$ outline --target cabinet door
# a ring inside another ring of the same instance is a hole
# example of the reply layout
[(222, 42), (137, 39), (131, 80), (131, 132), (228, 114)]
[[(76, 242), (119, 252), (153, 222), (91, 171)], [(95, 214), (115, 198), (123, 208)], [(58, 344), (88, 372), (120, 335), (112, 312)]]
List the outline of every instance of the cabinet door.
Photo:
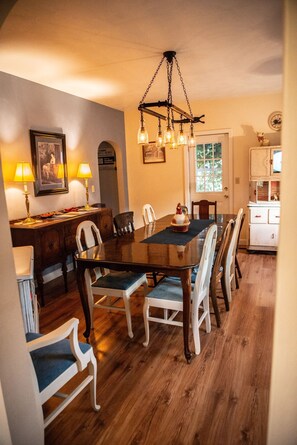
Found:
[(279, 225), (273, 224), (250, 224), (250, 245), (255, 246), (276, 247), (278, 244), (278, 237)]
[(251, 180), (259, 178), (270, 178), (270, 148), (250, 148), (250, 176)]
[(278, 178), (279, 178), (281, 173), (282, 167), (282, 151), (279, 147), (278, 149), (271, 149), (271, 176)]

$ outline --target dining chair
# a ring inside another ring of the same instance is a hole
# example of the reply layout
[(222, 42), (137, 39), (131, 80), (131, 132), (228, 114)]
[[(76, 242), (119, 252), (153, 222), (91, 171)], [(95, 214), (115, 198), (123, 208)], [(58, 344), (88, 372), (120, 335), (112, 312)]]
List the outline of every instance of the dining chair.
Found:
[(245, 214), (243, 214), (241, 221), (237, 242), (236, 248), (235, 261), (235, 273), (236, 289), (240, 288), (239, 287), (239, 278), (242, 278), (242, 274), (238, 260), (238, 256), (237, 258), (238, 253), (240, 237), (241, 232), (245, 217)]
[(149, 204), (144, 204), (142, 208), (142, 213), (144, 224), (147, 225), (156, 221), (156, 218), (155, 213), (153, 207)]
[(134, 225), (134, 212), (132, 211), (129, 211), (117, 214), (114, 218), (114, 224), (117, 236), (122, 236), (126, 234), (126, 233), (130, 233), (134, 231), (135, 230)]
[[(96, 402), (97, 362), (90, 344), (78, 342), (78, 328), (79, 320), (74, 317), (53, 331), (45, 335), (30, 332), (26, 334), (27, 348), (32, 360), (32, 365), (33, 377), (35, 381), (35, 389), (41, 405), (54, 396), (64, 399), (59, 405), (44, 418), (44, 429), (48, 426), (68, 405), (85, 387), (89, 385), (91, 396), (91, 405), (95, 411), (99, 411), (100, 407)], [(75, 379), (75, 389), (72, 382), (71, 394), (60, 393), (60, 389), (76, 375), (88, 368), (87, 375), (83, 374), (85, 379), (79, 382)]]
[(192, 219), (194, 219), (195, 211), (195, 207), (199, 206), (198, 207), (198, 213), (199, 219), (209, 219), (210, 213), (210, 207), (213, 207), (214, 215), (216, 221), (217, 217), (217, 201), (213, 201), (213, 202), (206, 200), (201, 200), (199, 201), (192, 201), (191, 211), (192, 217)]
[(228, 301), (231, 302), (232, 298), (232, 293), (230, 292), (236, 288), (235, 284), (235, 264), (236, 250), (239, 234), (239, 232), (243, 215), (243, 210), (244, 209), (240, 208), (235, 219), (233, 231), (229, 243), (228, 248), (224, 254), (222, 262), (223, 268), (223, 279), (222, 281), (223, 293), (227, 295)]
[[(127, 323), (129, 337), (133, 338), (130, 304), (130, 297), (140, 286), (144, 286), (144, 293), (147, 293), (147, 279), (146, 274), (133, 272), (119, 272), (113, 271), (111, 272), (107, 269), (95, 268), (93, 271), (94, 278), (87, 268), (85, 272), (85, 281), (88, 298), (88, 302), (91, 319), (91, 328), (93, 328), (93, 312), (94, 308), (107, 309), (107, 310), (125, 312)], [(91, 221), (86, 220), (80, 223), (77, 228), (76, 235), (76, 241), (79, 254), (84, 250), (96, 246), (102, 247), (102, 241), (99, 230), (95, 224)], [(124, 307), (116, 305), (121, 298), (124, 303)], [(98, 301), (94, 302), (94, 296), (101, 296)]]
[[(205, 319), (206, 325), (206, 331), (208, 334), (211, 330), (209, 303), (209, 292), (210, 272), (216, 245), (217, 235), (217, 224), (212, 224), (208, 229), (204, 243), (198, 271), (194, 285), (191, 294), (191, 324), (193, 333), (195, 349), (195, 354), (199, 354), (201, 349), (200, 342), (199, 327)], [(183, 326), (182, 322), (175, 319), (178, 313), (183, 311), (183, 292), (180, 280), (169, 277), (163, 280), (150, 292), (146, 295), (143, 310), (145, 333), (145, 341), (143, 344), (146, 348), (149, 343), (149, 321), (179, 326)], [(150, 315), (150, 311), (151, 307), (163, 309), (163, 317), (159, 317)], [(168, 310), (173, 311), (168, 319)]]

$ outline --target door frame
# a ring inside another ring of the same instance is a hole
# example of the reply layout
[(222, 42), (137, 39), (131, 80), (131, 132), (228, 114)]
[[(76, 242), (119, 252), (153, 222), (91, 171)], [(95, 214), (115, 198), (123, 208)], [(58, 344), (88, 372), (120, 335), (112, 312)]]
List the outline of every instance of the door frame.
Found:
[[(220, 129), (216, 130), (211, 130), (195, 132), (194, 136), (196, 137), (220, 134), (228, 135), (228, 182), (229, 190), (228, 188), (229, 196), (229, 214), (233, 213), (234, 205), (234, 193), (233, 180), (234, 176), (233, 167), (233, 133), (232, 129)], [(190, 211), (191, 206), (190, 191), (190, 157), (189, 153), (190, 149), (188, 146), (184, 151), (184, 201)]]

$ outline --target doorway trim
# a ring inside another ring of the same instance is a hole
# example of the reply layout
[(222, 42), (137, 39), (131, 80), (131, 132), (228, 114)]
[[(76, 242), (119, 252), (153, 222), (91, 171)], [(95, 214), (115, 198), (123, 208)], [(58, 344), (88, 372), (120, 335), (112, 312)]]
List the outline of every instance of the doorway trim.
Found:
[[(206, 136), (210, 135), (223, 134), (228, 136), (228, 170), (229, 192), (229, 213), (233, 213), (234, 205), (234, 198), (233, 175), (233, 133), (232, 129), (219, 129), (217, 130), (212, 130), (202, 131), (195, 133), (195, 138), (201, 136)], [(189, 146), (184, 151), (184, 201), (189, 210), (191, 206), (190, 195), (190, 165)]]

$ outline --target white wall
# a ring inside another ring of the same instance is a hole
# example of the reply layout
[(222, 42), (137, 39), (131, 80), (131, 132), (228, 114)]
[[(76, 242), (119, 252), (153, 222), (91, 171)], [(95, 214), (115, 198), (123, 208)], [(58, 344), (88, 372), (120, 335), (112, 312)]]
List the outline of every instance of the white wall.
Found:
[(297, 325), (296, 321), (297, 309), (297, 288), (296, 265), (297, 241), (297, 207), (296, 203), (297, 191), (297, 178), (296, 174), (297, 158), (297, 134), (296, 130), (297, 102), (297, 26), (297, 0), (285, 0), (285, 46), (284, 79), (283, 143), (284, 147), (283, 158), (281, 220), (277, 272), (277, 290), (274, 335), (272, 373), (269, 419), (268, 445), (297, 445)]
[[(66, 134), (66, 152), (68, 168), (69, 193), (34, 197), (33, 184), (29, 184), (31, 214), (35, 215), (41, 213), (85, 204), (85, 190), (83, 181), (75, 178), (79, 162), (90, 162), (93, 178), (89, 180), (90, 194), (90, 204), (100, 201), (99, 178), (97, 156), (98, 147), (103, 140), (108, 141), (114, 145), (119, 153), (118, 173), (122, 183), (120, 191), (120, 205), (122, 209), (128, 208), (127, 195), (126, 162), (124, 117), (122, 112), (22, 79), (0, 72), (0, 102), (2, 112), (0, 122), (0, 142), (9, 220), (25, 217), (26, 213), (22, 185), (13, 181), (16, 162), (23, 161), (31, 162), (31, 151), (29, 133), (29, 129), (52, 132), (62, 133)], [(95, 185), (95, 193), (91, 192), (91, 185)]]
[[(240, 207), (246, 208), (249, 199), (248, 168), (249, 147), (258, 145), (256, 133), (262, 130), (270, 140), (270, 145), (278, 145), (281, 141), (281, 133), (270, 130), (268, 123), (268, 117), (272, 111), (282, 110), (282, 95), (279, 93), (262, 95), (195, 102), (191, 103), (194, 115), (205, 114), (205, 124), (195, 124), (195, 132), (220, 129), (231, 129), (233, 133), (233, 150), (234, 178), (239, 178), (240, 184), (233, 183), (234, 195), (234, 212)], [(136, 138), (139, 122), (139, 112), (135, 110), (125, 112), (126, 138), (130, 209), (135, 211), (136, 219), (136, 225), (142, 225), (141, 212), (142, 205), (148, 202), (152, 204), (158, 217), (174, 212), (177, 203), (184, 201), (184, 164), (183, 149), (171, 150), (166, 149), (166, 164), (142, 164), (142, 147), (137, 145)], [(150, 140), (154, 140), (156, 133), (156, 119), (145, 116), (150, 136)], [(243, 237), (247, 237), (246, 224), (242, 232)]]
[[(5, 198), (2, 174), (0, 167), (0, 206), (1, 210), (0, 217), (1, 246), (0, 253), (0, 280), (1, 284), (0, 307), (0, 379), (11, 438), (13, 445), (22, 445), (26, 444), (39, 445), (44, 444), (43, 421), (42, 410), (36, 395), (38, 393), (36, 377), (34, 379), (34, 374), (32, 362), (26, 348), (24, 331), (14, 264)], [(1, 436), (5, 431), (0, 431)]]

